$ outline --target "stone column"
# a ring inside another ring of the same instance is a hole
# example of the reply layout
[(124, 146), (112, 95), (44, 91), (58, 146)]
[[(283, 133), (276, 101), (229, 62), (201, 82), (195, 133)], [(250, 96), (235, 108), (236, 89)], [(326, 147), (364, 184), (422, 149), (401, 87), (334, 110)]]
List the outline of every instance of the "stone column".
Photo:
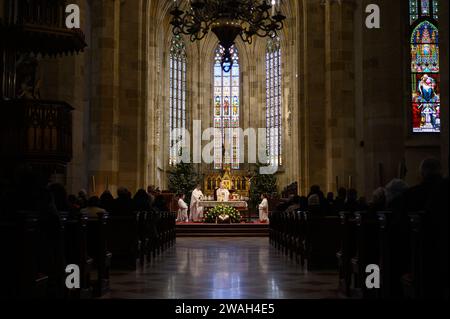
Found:
[[(354, 16), (355, 4), (353, 0), (326, 0), (325, 5), (325, 88), (326, 121), (325, 125), (326, 137), (326, 150), (327, 172), (325, 190), (336, 191), (337, 186), (347, 186), (358, 187), (354, 183), (349, 186), (349, 176), (355, 181), (356, 173), (355, 149), (357, 144), (355, 140), (355, 98), (354, 41)], [(336, 185), (336, 177), (339, 177), (339, 185)]]
[(146, 146), (145, 125), (148, 120), (145, 110), (144, 79), (141, 77), (146, 74), (146, 58), (142, 54), (143, 47), (142, 30), (143, 20), (146, 13), (142, 7), (142, 1), (123, 1), (120, 10), (120, 26), (119, 30), (120, 34), (119, 56), (120, 62), (118, 67), (120, 87), (118, 93), (119, 102), (118, 145), (119, 149), (118, 180), (119, 186), (126, 186), (132, 193), (141, 188), (146, 188), (147, 184), (145, 171), (146, 171), (145, 161), (147, 150)]
[(90, 183), (90, 190), (93, 191), (92, 184), (92, 177), (95, 177), (96, 185), (95, 193), (99, 194), (105, 189), (107, 180), (110, 188), (114, 193), (118, 185), (119, 155), (119, 81), (120, 71), (119, 58), (120, 48), (119, 44), (120, 34), (120, 0), (110, 0), (106, 1), (92, 1), (92, 36), (91, 95), (91, 110), (90, 115), (89, 170), (88, 175)]
[(311, 185), (316, 184), (326, 187), (326, 151), (325, 146), (326, 140), (325, 121), (325, 101), (324, 97), (325, 67), (325, 32), (324, 7), (320, 2), (312, 0), (303, 1), (301, 23), (296, 27), (299, 28), (298, 46), (299, 72), (297, 80), (298, 84), (299, 108), (298, 123), (299, 149), (297, 157), (300, 164), (299, 171), (299, 175), (300, 183), (299, 187), (302, 194), (307, 194)]
[[(408, 12), (403, 11), (406, 7), (399, 1), (381, 0), (376, 3), (380, 6), (381, 14), (381, 29), (369, 29), (362, 25), (362, 68), (359, 68), (358, 78), (362, 78), (363, 110), (363, 122), (357, 124), (363, 127), (361, 146), (364, 150), (364, 182), (361, 186), (361, 192), (367, 196), (371, 195), (374, 189), (385, 184), (391, 179), (398, 176), (398, 167), (404, 156), (405, 115), (410, 102), (405, 101), (407, 87), (405, 84), (408, 80), (409, 73), (404, 72), (408, 65), (408, 54), (405, 50), (408, 46), (408, 37), (406, 31), (409, 25), (407, 16)], [(360, 10), (365, 10), (366, 6), (374, 2), (368, 0), (364, 0)]]

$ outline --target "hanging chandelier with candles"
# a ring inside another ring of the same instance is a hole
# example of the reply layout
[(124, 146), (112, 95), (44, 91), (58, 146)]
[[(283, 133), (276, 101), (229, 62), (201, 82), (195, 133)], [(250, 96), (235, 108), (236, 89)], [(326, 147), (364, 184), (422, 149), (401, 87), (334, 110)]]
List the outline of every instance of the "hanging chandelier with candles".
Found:
[(184, 34), (189, 36), (192, 42), (203, 39), (211, 30), (217, 37), (220, 45), (224, 48), (221, 63), (223, 69), (227, 72), (232, 68), (233, 61), (231, 49), (239, 35), (245, 43), (251, 44), (254, 36), (265, 37), (273, 37), (277, 36), (277, 32), (283, 29), (283, 22), (286, 18), (281, 12), (281, 0), (188, 0), (188, 9), (184, 11), (180, 9), (180, 4), (181, 0), (174, 0), (174, 7), (171, 12), (172, 18), (171, 24), (173, 28), (173, 34), (176, 35)]

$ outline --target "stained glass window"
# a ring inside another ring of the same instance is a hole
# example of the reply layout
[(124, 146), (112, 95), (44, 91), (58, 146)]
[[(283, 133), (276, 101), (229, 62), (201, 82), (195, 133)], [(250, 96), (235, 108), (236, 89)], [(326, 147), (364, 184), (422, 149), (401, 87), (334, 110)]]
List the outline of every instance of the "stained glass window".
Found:
[(412, 101), (412, 110), (413, 132), (418, 133), (440, 133), (440, 81), (439, 48), (439, 31), (436, 25), (437, 20), (438, 4), (438, 0), (420, 0), (420, 12), (417, 6), (418, 0), (410, 0), (410, 12), (416, 12), (416, 18), (412, 19), (411, 44), (411, 79)]
[(238, 132), (232, 128), (238, 129), (240, 125), (240, 75), (239, 56), (237, 48), (233, 46), (231, 50), (233, 61), (232, 68), (226, 73), (221, 66), (221, 59), (224, 48), (219, 45), (215, 52), (214, 69), (214, 127), (219, 130), (215, 137), (214, 154), (214, 169), (222, 169), (228, 167), (232, 169), (239, 169), (240, 165), (240, 149)]
[(281, 72), (281, 46), (279, 37), (275, 37), (268, 40), (266, 51), (266, 124), (267, 152), (269, 163), (274, 166), (282, 166), (282, 105)]
[(182, 139), (182, 134), (186, 126), (186, 67), (187, 61), (185, 45), (183, 39), (179, 36), (175, 36), (172, 40), (170, 51), (169, 63), (170, 67), (169, 73), (170, 83), (170, 103), (169, 120), (170, 142), (169, 165), (172, 166), (176, 165), (180, 156), (182, 155), (182, 148), (176, 146)]

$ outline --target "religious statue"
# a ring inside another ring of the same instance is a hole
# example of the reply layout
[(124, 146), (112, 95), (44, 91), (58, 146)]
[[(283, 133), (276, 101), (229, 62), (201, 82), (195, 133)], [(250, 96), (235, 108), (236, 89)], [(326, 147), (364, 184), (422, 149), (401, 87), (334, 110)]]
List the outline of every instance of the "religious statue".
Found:
[(19, 99), (40, 99), (41, 74), (38, 58), (31, 54), (21, 54), (16, 64), (16, 94)]

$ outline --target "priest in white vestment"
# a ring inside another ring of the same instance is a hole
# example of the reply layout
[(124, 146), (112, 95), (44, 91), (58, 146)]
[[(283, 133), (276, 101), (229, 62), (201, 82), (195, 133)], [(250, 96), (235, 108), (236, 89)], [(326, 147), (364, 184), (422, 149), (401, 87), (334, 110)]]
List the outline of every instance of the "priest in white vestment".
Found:
[(265, 194), (262, 194), (261, 197), (262, 202), (259, 205), (259, 219), (261, 223), (265, 223), (268, 222), (269, 208), (267, 197)]
[(203, 218), (203, 207), (199, 206), (199, 202), (203, 199), (203, 195), (200, 184), (194, 190), (192, 193), (190, 206), (190, 210), (191, 220), (194, 222), (201, 222)]
[(189, 208), (187, 204), (184, 200), (185, 198), (185, 194), (181, 195), (178, 201), (178, 210), (177, 221), (180, 222), (187, 222), (189, 221), (188, 214), (188, 208)]
[(222, 202), (228, 202), (229, 200), (230, 194), (228, 190), (229, 189), (226, 189), (224, 184), (225, 183), (221, 182), (220, 187), (217, 191), (217, 201)]

